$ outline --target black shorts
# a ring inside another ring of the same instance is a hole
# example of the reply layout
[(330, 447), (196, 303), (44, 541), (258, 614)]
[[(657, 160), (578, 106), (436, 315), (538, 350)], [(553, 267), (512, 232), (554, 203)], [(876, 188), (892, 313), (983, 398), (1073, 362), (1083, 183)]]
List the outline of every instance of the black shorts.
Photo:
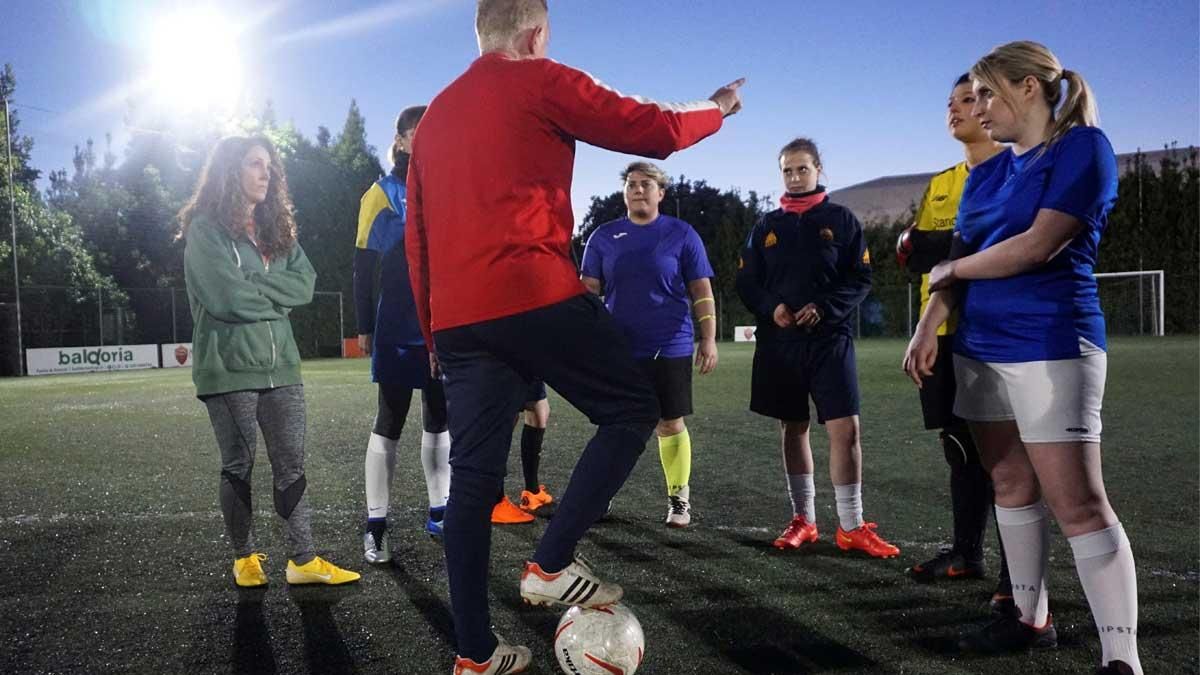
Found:
[(937, 337), (938, 353), (932, 369), (932, 375), (923, 377), (919, 393), (925, 428), (930, 430), (951, 428), (962, 422), (953, 412), (956, 388), (952, 349), (953, 345), (953, 335), (945, 335)]
[(754, 412), (785, 421), (809, 421), (808, 398), (813, 398), (819, 423), (859, 414), (860, 401), (853, 339), (846, 334), (807, 340), (757, 342), (753, 362), (750, 410)]
[(675, 358), (657, 358), (637, 359), (636, 363), (651, 381), (659, 402), (662, 419), (669, 420), (687, 416), (693, 414), (692, 391), (692, 357), (687, 356)]
[(529, 385), (526, 390), (525, 399), (525, 404), (532, 404), (547, 398), (547, 391), (544, 381), (535, 378)]

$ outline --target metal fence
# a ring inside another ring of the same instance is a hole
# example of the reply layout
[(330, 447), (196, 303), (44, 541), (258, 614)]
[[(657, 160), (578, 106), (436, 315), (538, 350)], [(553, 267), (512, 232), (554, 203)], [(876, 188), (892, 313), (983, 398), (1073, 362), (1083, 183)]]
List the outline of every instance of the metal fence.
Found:
[[(113, 289), (36, 285), (23, 285), (21, 289), (21, 332), (24, 349), (76, 346), (172, 343), (191, 341), (193, 324), (186, 290), (181, 288), (125, 288)], [(342, 354), (344, 307), (342, 292), (316, 292), (310, 304), (294, 309), (290, 318), (299, 348), (303, 357), (336, 357)], [(12, 288), (0, 288), (0, 344), (13, 351), (12, 358), (0, 358), (7, 370), (15, 357), (16, 329)]]

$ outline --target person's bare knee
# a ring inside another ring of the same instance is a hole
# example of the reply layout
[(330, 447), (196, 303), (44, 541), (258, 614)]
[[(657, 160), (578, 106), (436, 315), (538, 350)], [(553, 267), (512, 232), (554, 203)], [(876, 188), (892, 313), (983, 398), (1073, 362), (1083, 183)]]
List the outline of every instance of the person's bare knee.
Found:
[(681, 417), (672, 419), (664, 419), (659, 421), (656, 428), (657, 437), (667, 437), (676, 435), (682, 433), (685, 429), (684, 419)]

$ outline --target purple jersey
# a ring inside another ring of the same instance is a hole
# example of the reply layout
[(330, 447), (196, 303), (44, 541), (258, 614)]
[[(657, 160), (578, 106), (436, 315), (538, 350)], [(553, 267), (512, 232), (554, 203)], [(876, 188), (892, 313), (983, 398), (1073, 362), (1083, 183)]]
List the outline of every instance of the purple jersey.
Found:
[(595, 230), (589, 239), (583, 256), (582, 275), (600, 279), (607, 308), (623, 330), (631, 344), (634, 358), (676, 358), (692, 355), (694, 338), (688, 283), (714, 275), (701, 239), (687, 222), (661, 214), (657, 219), (646, 225), (638, 225), (626, 218), (606, 223)]

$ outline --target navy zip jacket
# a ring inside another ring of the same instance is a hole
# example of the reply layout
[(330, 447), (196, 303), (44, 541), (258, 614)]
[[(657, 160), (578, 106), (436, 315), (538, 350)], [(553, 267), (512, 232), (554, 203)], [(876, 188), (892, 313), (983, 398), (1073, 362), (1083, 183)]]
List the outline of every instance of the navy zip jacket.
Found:
[[(848, 209), (826, 200), (801, 215), (779, 209), (769, 212), (752, 230), (740, 257), (736, 285), (739, 296), (757, 320), (756, 341), (800, 340), (853, 334), (849, 321), (852, 311), (868, 294), (871, 284), (870, 258), (860, 222)], [(794, 312), (813, 302), (821, 312), (821, 320), (810, 329), (796, 327), (780, 328), (773, 321), (774, 310), (781, 302)]]

